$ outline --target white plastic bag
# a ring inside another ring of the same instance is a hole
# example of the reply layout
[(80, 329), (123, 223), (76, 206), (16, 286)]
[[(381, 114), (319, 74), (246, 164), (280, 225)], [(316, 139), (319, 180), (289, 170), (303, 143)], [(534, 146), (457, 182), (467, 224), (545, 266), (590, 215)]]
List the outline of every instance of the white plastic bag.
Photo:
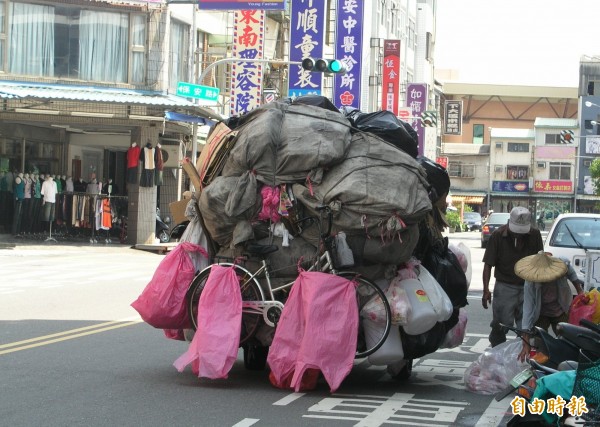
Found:
[(466, 369), (464, 377), (465, 389), (472, 392), (485, 395), (495, 394), (507, 387), (510, 381), (515, 375), (528, 367), (527, 363), (518, 361), (518, 356), (522, 348), (522, 341), (519, 337), (510, 341), (507, 341), (492, 348), (487, 349)]
[(343, 231), (339, 231), (335, 237), (336, 249), (337, 267), (350, 267), (354, 265), (354, 259), (353, 254), (351, 249), (347, 243), (345, 234)]
[(419, 266), (419, 273), (418, 278), (422, 285), (437, 315), (440, 322), (448, 320), (451, 316), (453, 312), (453, 306), (448, 296), (440, 285), (425, 267)]
[(457, 258), (466, 277), (467, 281), (467, 286), (470, 286), (471, 279), (472, 275), (472, 271), (471, 254), (469, 248), (462, 242), (457, 243), (459, 244), (449, 243), (448, 248), (454, 253)]
[(400, 277), (397, 276), (393, 279), (388, 287), (384, 292), (390, 306), (391, 312), (391, 321), (393, 325), (406, 325), (411, 314), (412, 308), (407, 294), (405, 290), (402, 286)]

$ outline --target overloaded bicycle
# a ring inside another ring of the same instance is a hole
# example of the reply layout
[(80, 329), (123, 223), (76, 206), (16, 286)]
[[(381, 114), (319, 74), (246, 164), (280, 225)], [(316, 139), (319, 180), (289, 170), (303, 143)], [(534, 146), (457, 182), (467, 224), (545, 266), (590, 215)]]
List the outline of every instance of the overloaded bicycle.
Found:
[[(268, 351), (268, 347), (261, 345), (255, 337), (260, 327), (266, 325), (276, 327), (283, 309), (287, 295), (295, 281), (293, 281), (274, 287), (271, 278), (271, 269), (268, 255), (278, 250), (278, 246), (250, 243), (245, 246), (247, 254), (236, 260), (219, 258), (216, 262), (198, 273), (191, 283), (186, 296), (187, 308), (195, 331), (197, 328), (198, 304), (213, 265), (233, 266), (238, 277), (242, 300), (242, 326), (239, 345), (244, 348), (244, 360), (246, 368), (254, 370), (264, 370)], [(316, 223), (319, 229), (319, 252), (306, 270), (324, 272), (343, 277), (355, 282), (359, 321), (358, 337), (355, 358), (363, 358), (377, 351), (387, 338), (391, 327), (391, 313), (389, 304), (382, 290), (372, 281), (358, 273), (351, 271), (341, 271), (336, 268), (333, 255), (335, 248), (335, 237), (331, 235), (333, 213), (328, 206), (318, 206), (319, 217), (314, 216), (301, 219), (294, 225), (301, 226), (307, 222)], [(380, 298), (377, 301), (382, 320), (377, 328), (365, 328), (362, 323), (366, 315), (361, 309), (376, 298)], [(254, 272), (239, 263), (250, 258), (259, 258), (259, 266)], [(327, 219), (326, 231), (323, 231), (324, 214)]]

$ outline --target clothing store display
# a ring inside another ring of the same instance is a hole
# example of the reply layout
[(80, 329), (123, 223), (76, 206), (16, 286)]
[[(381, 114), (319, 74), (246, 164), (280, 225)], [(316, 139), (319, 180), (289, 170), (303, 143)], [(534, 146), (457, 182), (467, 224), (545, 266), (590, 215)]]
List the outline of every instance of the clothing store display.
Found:
[(163, 184), (163, 173), (164, 165), (163, 156), (160, 142), (156, 145), (154, 161), (155, 159), (155, 185), (160, 186)]
[(148, 142), (140, 153), (140, 160), (142, 164), (142, 170), (140, 178), (140, 187), (154, 187), (155, 161), (155, 150), (149, 142)]
[(134, 142), (128, 150), (127, 153), (127, 172), (126, 177), (127, 183), (132, 184), (137, 184), (138, 166), (140, 155), (141, 148)]
[(95, 178), (87, 185), (85, 192), (89, 194), (94, 195), (100, 194), (100, 191), (99, 186)]

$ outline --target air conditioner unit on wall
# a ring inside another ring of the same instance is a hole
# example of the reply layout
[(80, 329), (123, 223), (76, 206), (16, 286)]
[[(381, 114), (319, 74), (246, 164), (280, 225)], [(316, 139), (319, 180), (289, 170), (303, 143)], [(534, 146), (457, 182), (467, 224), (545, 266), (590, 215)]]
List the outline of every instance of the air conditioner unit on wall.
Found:
[(505, 168), (501, 165), (495, 165), (494, 170), (495, 173), (502, 173), (504, 169)]
[(546, 162), (537, 162), (536, 166), (538, 167), (536, 168), (546, 168)]
[(497, 149), (501, 149), (502, 147), (502, 142), (497, 142), (496, 141), (495, 146)]
[(177, 168), (180, 166), (181, 156), (181, 151), (179, 143), (178, 145), (162, 145), (161, 149), (163, 157), (164, 167), (171, 168)]
[(591, 162), (593, 161), (590, 160), (584, 160), (583, 164), (585, 168), (586, 167), (590, 167), (591, 166)]

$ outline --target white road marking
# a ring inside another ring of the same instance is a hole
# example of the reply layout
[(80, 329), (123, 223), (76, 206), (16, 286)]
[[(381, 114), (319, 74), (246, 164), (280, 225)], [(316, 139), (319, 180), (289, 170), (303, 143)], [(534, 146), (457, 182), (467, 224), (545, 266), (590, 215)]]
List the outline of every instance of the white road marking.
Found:
[(498, 426), (506, 415), (510, 406), (510, 403), (514, 396), (510, 395), (499, 401), (493, 399), (482, 415), (477, 424), (479, 426)]
[(259, 421), (261, 421), (258, 419), (246, 418), (241, 421), (233, 425), (232, 427), (246, 427), (251, 426), (255, 424)]
[(401, 393), (396, 393), (389, 397), (380, 396), (335, 394), (331, 397), (323, 399), (318, 403), (310, 407), (308, 411), (319, 414), (302, 415), (304, 417), (311, 418), (359, 421), (354, 427), (373, 427), (388, 424), (405, 425), (408, 419), (412, 425), (425, 426), (432, 426), (453, 425), (456, 421), (461, 410), (468, 406), (469, 402), (457, 402), (421, 399), (415, 399), (413, 394)]
[(305, 393), (292, 393), (287, 396), (273, 403), (273, 405), (280, 406), (285, 406), (298, 399), (305, 395)]

